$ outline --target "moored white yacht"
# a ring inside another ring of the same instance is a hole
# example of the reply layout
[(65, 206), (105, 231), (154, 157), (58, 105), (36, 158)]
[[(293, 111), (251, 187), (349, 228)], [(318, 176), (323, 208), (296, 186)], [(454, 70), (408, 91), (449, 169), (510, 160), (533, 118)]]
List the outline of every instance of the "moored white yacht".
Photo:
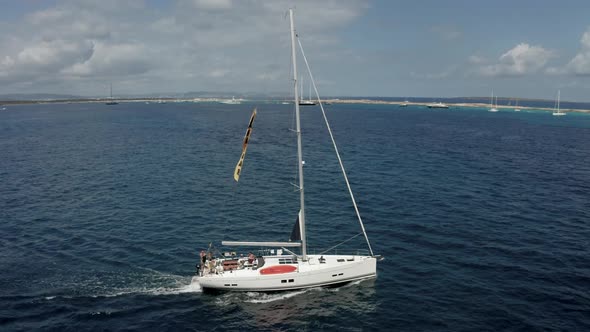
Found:
[(116, 105), (119, 103), (117, 102), (113, 99), (112, 92), (112, 82), (110, 85), (110, 96), (107, 102), (104, 103), (107, 105)]
[(496, 96), (496, 101), (494, 104), (494, 95), (493, 90), (492, 90), (490, 106), (489, 112), (498, 112), (497, 105), (497, 98)]
[(308, 100), (300, 100), (299, 103), (300, 106), (315, 106), (316, 104), (315, 102)]
[(427, 105), (428, 108), (435, 108), (448, 109), (449, 107), (449, 106), (441, 102), (435, 102), (437, 103), (432, 103)]
[[(311, 80), (317, 95), (317, 90), (299, 40), (296, 34), (293, 21), (293, 11), (289, 9), (292, 54), (295, 119), (297, 142), (298, 183), (297, 188), (300, 194), (298, 217), (288, 242), (268, 242), (222, 241), (222, 245), (228, 248), (240, 247), (253, 248), (263, 248), (257, 255), (251, 254), (244, 257), (233, 251), (226, 251), (220, 255), (210, 246), (207, 254), (203, 251), (197, 277), (202, 290), (231, 291), (280, 291), (336, 285), (353, 281), (373, 278), (377, 276), (376, 267), (379, 256), (373, 253), (344, 168), (321, 102), (318, 96), (319, 104), (343, 174), (361, 230), (356, 236), (364, 235), (368, 250), (359, 250), (350, 254), (326, 254), (329, 252), (308, 255), (305, 224), (305, 203), (304, 190), (302, 140), (299, 104), (299, 95), (297, 80), (296, 39), (310, 76)], [(241, 155), (234, 173), (234, 180), (239, 180), (247, 147), (256, 113), (254, 109), (245, 136)]]
[(310, 86), (309, 99), (307, 100), (303, 99), (303, 80), (301, 76), (301, 97), (299, 101), (299, 105), (302, 106), (314, 106), (317, 104), (311, 98), (311, 83)]
[(236, 100), (234, 96), (232, 96), (232, 99), (221, 100), (220, 103), (225, 104), (241, 104), (241, 102), (240, 100)]
[(558, 90), (558, 92), (555, 109), (553, 113), (551, 114), (554, 116), (562, 116), (566, 115), (566, 113), (561, 111), (560, 108), (560, 90)]

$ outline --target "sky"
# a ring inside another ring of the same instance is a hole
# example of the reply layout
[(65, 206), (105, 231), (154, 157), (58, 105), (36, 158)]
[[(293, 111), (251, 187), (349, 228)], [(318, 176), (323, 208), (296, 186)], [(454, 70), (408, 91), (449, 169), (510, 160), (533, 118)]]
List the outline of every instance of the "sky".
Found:
[(295, 9), (295, 24), (322, 96), (437, 97), (488, 96), (492, 92), (502, 97), (554, 99), (559, 88), (563, 100), (590, 102), (590, 0), (549, 1), (545, 0), (496, 1), (448, 0), (382, 1), (332, 0), (127, 0), (0, 0), (0, 94), (25, 93), (50, 93), (89, 96), (109, 95), (109, 84), (113, 84), (114, 95), (208, 91), (240, 93), (291, 93), (289, 22), (284, 13), (291, 7)]

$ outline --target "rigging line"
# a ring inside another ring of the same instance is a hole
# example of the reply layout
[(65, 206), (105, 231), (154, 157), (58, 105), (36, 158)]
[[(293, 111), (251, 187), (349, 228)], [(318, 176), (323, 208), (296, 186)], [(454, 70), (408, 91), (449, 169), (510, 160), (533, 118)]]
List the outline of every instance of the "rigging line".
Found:
[(306, 57), (300, 40), (297, 35), (297, 41), (308, 72), (310, 77), (311, 82), (324, 118), (330, 137), (332, 141), (335, 152), (343, 174), (356, 214), (366, 241), (370, 252), (371, 256), (374, 256), (361, 216), (349, 182), (343, 163), (341, 158), (330, 126), (322, 103), (308, 62)]
[(332, 250), (341, 245), (352, 240), (357, 237), (363, 234), (362, 232), (361, 232), (346, 240), (334, 246), (327, 249), (320, 253), (320, 255), (321, 255)]

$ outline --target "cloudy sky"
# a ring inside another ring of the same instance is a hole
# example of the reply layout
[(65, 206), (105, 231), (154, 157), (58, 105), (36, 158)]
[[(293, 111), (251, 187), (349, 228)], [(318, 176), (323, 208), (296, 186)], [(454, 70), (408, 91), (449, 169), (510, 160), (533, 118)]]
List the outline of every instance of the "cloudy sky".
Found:
[(471, 96), (487, 96), (493, 88), (500, 96), (553, 99), (557, 89), (561, 89), (563, 99), (574, 101), (590, 101), (590, 0), (511, 0), (479, 1), (466, 0), (374, 1), (337, 0), (308, 1), (276, 0), (0, 0), (0, 93), (59, 93), (85, 95), (108, 94), (108, 83), (113, 82), (115, 94), (176, 93), (191, 91), (289, 92), (289, 25), (284, 13), (292, 5), (296, 10), (296, 25), (322, 94), (344, 96), (430, 96), (434, 97)]

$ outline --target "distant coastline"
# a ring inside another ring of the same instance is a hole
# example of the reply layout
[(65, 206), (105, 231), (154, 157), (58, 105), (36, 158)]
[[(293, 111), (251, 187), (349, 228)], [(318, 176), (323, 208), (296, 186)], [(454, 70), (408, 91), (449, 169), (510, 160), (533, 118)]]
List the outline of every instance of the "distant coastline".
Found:
[[(84, 103), (105, 103), (111, 101), (115, 101), (119, 103), (159, 103), (190, 102), (205, 103), (209, 102), (213, 103), (225, 100), (225, 98), (215, 98), (211, 97), (203, 98), (171, 98), (166, 98), (86, 98), (64, 99), (23, 100), (0, 100), (0, 105), (4, 106), (30, 104), (61, 104)], [(326, 99), (322, 100), (323, 103), (334, 104), (364, 104), (387, 105), (398, 106), (405, 103), (408, 106), (426, 107), (432, 102), (418, 102), (391, 100), (385, 100), (377, 98), (372, 99), (362, 98), (357, 99), (355, 98), (335, 98), (331, 99)], [(471, 103), (459, 102), (447, 102), (445, 104), (451, 108), (489, 108), (489, 104), (475, 102)], [(243, 100), (246, 102), (253, 102), (278, 103), (283, 102), (286, 100), (278, 98), (262, 99), (255, 99)], [(536, 107), (517, 105), (520, 110), (528, 110), (553, 111), (553, 107)], [(590, 109), (562, 108), (561, 110), (567, 112), (590, 113)], [(513, 105), (497, 105), (496, 108), (509, 110), (518, 107)], [(464, 97), (468, 100), (474, 98)]]
[[(337, 103), (346, 104), (369, 104), (392, 105), (398, 105), (405, 104), (408, 106), (413, 106), (426, 107), (432, 103), (422, 102), (410, 102), (377, 100), (367, 99), (328, 99), (322, 101), (335, 104)], [(486, 103), (453, 103), (445, 102), (444, 104), (448, 105), (451, 108), (455, 107), (460, 108), (488, 108), (491, 106)], [(548, 107), (535, 107), (525, 106), (497, 105), (496, 108), (501, 109), (511, 109), (518, 108), (522, 110), (533, 110), (552, 111), (555, 109)], [(562, 108), (561, 111), (569, 112), (590, 113), (590, 109), (574, 109)]]

